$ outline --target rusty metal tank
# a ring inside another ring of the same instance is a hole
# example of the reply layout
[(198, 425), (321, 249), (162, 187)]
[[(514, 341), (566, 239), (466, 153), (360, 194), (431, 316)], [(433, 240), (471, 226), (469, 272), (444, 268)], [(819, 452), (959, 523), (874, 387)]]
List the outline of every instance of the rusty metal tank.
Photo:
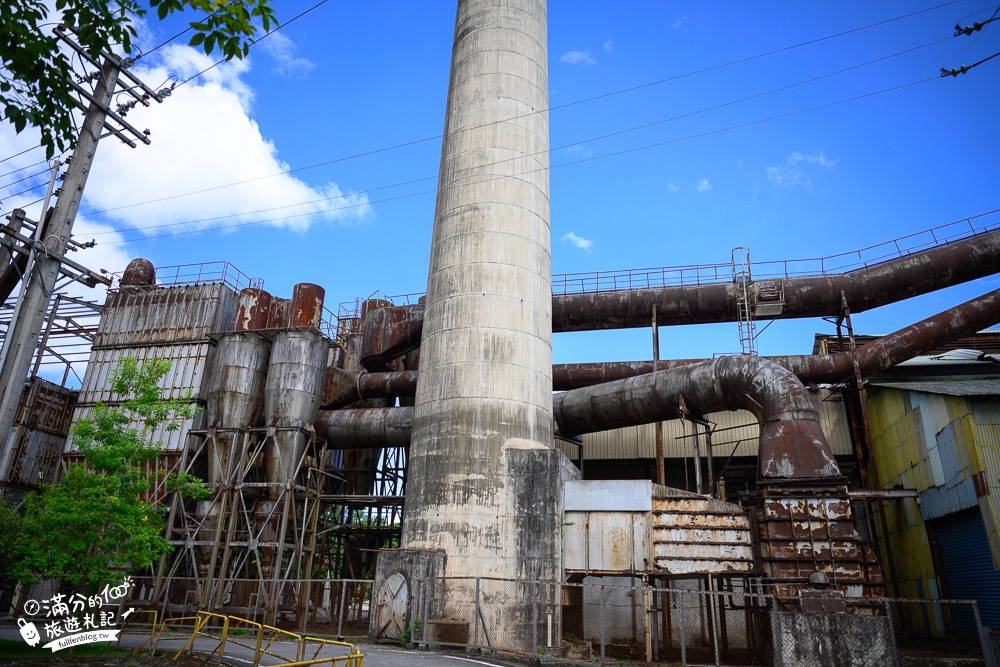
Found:
[(245, 288), (239, 294), (236, 319), (234, 327), (234, 331), (253, 331), (267, 328), (269, 314), (272, 297), (268, 292), (258, 288)]

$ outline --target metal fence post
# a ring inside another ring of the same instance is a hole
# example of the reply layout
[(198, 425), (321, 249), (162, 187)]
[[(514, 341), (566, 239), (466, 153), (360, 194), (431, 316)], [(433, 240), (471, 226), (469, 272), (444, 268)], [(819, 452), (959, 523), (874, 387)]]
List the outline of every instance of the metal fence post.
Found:
[(347, 586), (347, 581), (342, 579), (342, 587), (340, 599), (338, 618), (338, 634), (337, 632), (338, 639), (343, 639), (343, 634), (342, 630), (344, 613), (345, 602)]
[(720, 665), (719, 638), (719, 620), (715, 603), (716, 597), (710, 589), (706, 594), (706, 600), (712, 636), (714, 655), (714, 665)]
[(534, 593), (533, 597), (532, 622), (532, 655), (538, 655), (538, 616), (539, 588), (538, 581), (534, 581), (533, 584)]
[(989, 667), (996, 667), (998, 664), (997, 656), (993, 655), (992, 647), (989, 638), (988, 632), (982, 624), (977, 602), (973, 601), (971, 603), (977, 629), (977, 632), (983, 653), (985, 664)]
[(600, 587), (600, 615), (601, 619), (600, 628), (601, 658), (602, 664), (606, 657), (606, 622), (605, 599), (605, 588), (602, 584)]
[(476, 579), (475, 593), (474, 618), (475, 629), (474, 642), (474, 646), (478, 651), (479, 645), (479, 630), (480, 608), (480, 579), (478, 576)]
[(428, 626), (429, 614), (429, 601), (433, 579), (429, 578), (426, 581), (424, 598), (423, 601), (423, 624), (422, 628), (423, 632), (423, 640), (425, 645), (427, 645)]
[(681, 666), (687, 666), (686, 653), (686, 636), (685, 603), (685, 592), (682, 588), (679, 592), (680, 619), (681, 647)]

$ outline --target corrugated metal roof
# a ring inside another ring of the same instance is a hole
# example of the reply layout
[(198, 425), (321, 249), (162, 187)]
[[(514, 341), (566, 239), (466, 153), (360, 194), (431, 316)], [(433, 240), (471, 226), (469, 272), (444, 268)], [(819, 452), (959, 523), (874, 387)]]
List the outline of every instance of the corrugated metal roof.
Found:
[(955, 396), (1000, 396), (1000, 379), (980, 379), (971, 377), (960, 380), (932, 380), (907, 382), (870, 380), (869, 386), (944, 395)]
[[(955, 356), (948, 356), (952, 353), (947, 353), (939, 355), (928, 355), (915, 357), (897, 364), (897, 366), (904, 367), (929, 366), (939, 367), (962, 366), (979, 366), (985, 364), (995, 363), (998, 360), (992, 356), (979, 353), (975, 351), (964, 351), (963, 355)], [(981, 355), (975, 357), (970, 355)]]

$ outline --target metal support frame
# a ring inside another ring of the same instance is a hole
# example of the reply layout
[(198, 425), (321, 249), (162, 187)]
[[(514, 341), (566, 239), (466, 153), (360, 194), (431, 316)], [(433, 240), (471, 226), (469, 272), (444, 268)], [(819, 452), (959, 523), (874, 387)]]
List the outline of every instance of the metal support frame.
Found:
[[(294, 612), (298, 626), (304, 626), (309, 606), (310, 587), (325, 471), (326, 441), (310, 429), (295, 427), (267, 427), (246, 429), (202, 429), (189, 431), (188, 444), (175, 469), (198, 475), (207, 467), (209, 457), (218, 456), (222, 479), (210, 485), (214, 493), (207, 502), (185, 504), (176, 493), (171, 500), (168, 521), (168, 540), (178, 548), (171, 559), (162, 559), (153, 600), (167, 609), (177, 609), (177, 602), (165, 598), (173, 578), (194, 577), (196, 581), (193, 601), (202, 611), (238, 611), (264, 617), (264, 622), (276, 624), (283, 614)], [(307, 435), (306, 446), (296, 465), (277, 481), (267, 481), (265, 458), (279, 432), (297, 431)], [(237, 590), (233, 579), (255, 580), (254, 591), (244, 584)]]

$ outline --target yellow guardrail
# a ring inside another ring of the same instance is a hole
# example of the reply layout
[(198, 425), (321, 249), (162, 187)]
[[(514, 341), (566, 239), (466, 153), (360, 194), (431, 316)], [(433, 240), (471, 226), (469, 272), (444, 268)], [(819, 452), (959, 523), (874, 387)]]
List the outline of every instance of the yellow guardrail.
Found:
[[(363, 667), (364, 655), (354, 644), (322, 638), (306, 636), (239, 617), (199, 611), (193, 616), (164, 619), (157, 632), (155, 614), (151, 640), (146, 642), (136, 652), (149, 645), (149, 651), (155, 650), (164, 633), (175, 626), (190, 623), (193, 629), (184, 644), (171, 659), (176, 662), (182, 654), (194, 654), (196, 640), (200, 637), (215, 640), (219, 643), (205, 657), (223, 661), (227, 644), (245, 647), (253, 651), (252, 667), (258, 667), (264, 655), (281, 660), (288, 661), (272, 667), (300, 667), (328, 664), (332, 667)], [(322, 657), (318, 654), (326, 647), (338, 647), (346, 649), (348, 654)], [(288, 642), (295, 653), (294, 660), (277, 652), (279, 642)], [(243, 641), (243, 636), (251, 641)]]
[(152, 609), (141, 609), (133, 611), (124, 618), (121, 625), (118, 642), (120, 647), (121, 637), (125, 633), (125, 629), (134, 623), (139, 624), (136, 619), (140, 616), (147, 615), (152, 615), (152, 621), (150, 627), (150, 636), (132, 653), (138, 653), (145, 650), (152, 651), (153, 642), (156, 634), (158, 615), (157, 611)]

